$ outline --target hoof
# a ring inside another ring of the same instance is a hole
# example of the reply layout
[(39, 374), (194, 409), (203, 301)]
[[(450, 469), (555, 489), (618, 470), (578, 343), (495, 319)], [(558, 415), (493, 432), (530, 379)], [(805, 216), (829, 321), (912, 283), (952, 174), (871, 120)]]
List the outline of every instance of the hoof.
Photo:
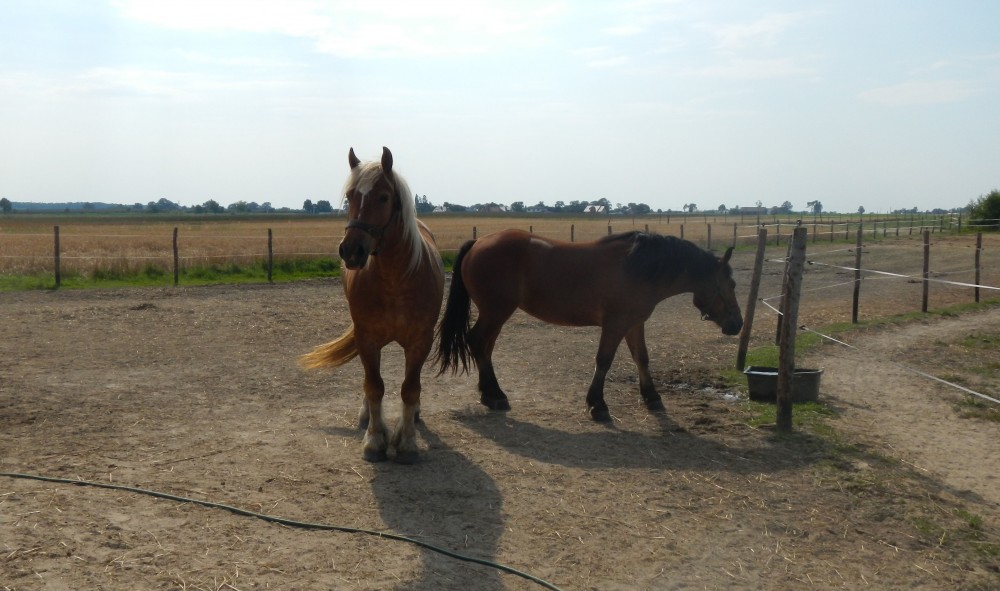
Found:
[(393, 461), (398, 464), (407, 465), (411, 465), (417, 463), (419, 459), (419, 453), (415, 451), (410, 451), (408, 452), (399, 452), (393, 457)]
[(606, 423), (611, 422), (611, 416), (609, 411), (607, 408), (599, 409), (593, 406), (590, 410), (591, 417), (595, 422)]
[(363, 453), (363, 459), (368, 462), (373, 463), (385, 462), (388, 458), (385, 450), (380, 451), (370, 450), (365, 449)]
[(657, 397), (652, 399), (645, 399), (644, 401), (647, 409), (652, 412), (664, 412), (665, 408), (661, 398)]
[(481, 399), (481, 403), (491, 410), (496, 411), (509, 411), (511, 408), (509, 402), (506, 398), (498, 399), (488, 399), (484, 397)]

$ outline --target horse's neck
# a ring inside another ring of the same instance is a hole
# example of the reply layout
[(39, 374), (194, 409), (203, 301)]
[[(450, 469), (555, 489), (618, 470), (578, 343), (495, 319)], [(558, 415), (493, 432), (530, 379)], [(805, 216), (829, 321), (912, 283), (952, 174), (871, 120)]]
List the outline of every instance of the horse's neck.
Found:
[[(385, 237), (379, 249), (379, 254), (375, 255), (369, 264), (373, 267), (372, 271), (377, 271), (388, 277), (402, 277), (406, 276), (414, 256), (413, 250), (414, 246), (410, 241), (404, 239), (402, 231), (395, 231)], [(426, 249), (422, 242), (417, 248)], [(424, 253), (418, 253), (417, 256), (423, 257)]]
[(673, 296), (685, 293), (691, 293), (695, 291), (696, 283), (687, 271), (672, 277), (661, 277), (657, 284), (656, 291), (660, 301)]

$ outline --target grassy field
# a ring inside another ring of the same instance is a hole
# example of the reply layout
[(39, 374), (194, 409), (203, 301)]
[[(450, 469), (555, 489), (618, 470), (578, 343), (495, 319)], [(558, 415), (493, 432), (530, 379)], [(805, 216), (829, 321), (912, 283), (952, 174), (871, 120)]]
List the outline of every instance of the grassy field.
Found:
[[(232, 216), (106, 215), (52, 215), (14, 214), (0, 217), (0, 290), (42, 288), (54, 286), (56, 230), (58, 226), (60, 285), (64, 287), (128, 284), (172, 284), (174, 271), (174, 234), (176, 230), (179, 281), (186, 284), (225, 281), (261, 281), (267, 279), (268, 234), (270, 230), (274, 281), (335, 275), (339, 267), (336, 251), (344, 230), (343, 216), (267, 215)], [(466, 240), (506, 228), (520, 228), (546, 236), (579, 242), (596, 239), (611, 232), (645, 230), (680, 236), (717, 250), (733, 244), (748, 246), (755, 243), (758, 218), (675, 213), (640, 216), (483, 215), (431, 214), (421, 218), (432, 230), (446, 259)], [(852, 240), (860, 216), (825, 216), (803, 219), (816, 240)], [(863, 223), (875, 234), (911, 234), (925, 224), (940, 227), (940, 217), (894, 218), (866, 216)], [(758, 220), (768, 228), (769, 242), (787, 238), (799, 216), (768, 216)]]

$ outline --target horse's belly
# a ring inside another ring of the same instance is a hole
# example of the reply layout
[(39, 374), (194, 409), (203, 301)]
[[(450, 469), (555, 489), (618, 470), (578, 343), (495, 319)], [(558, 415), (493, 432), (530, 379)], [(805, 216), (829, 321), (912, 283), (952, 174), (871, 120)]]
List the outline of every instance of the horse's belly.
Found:
[(600, 311), (592, 307), (574, 305), (570, 302), (549, 298), (529, 298), (522, 301), (520, 308), (528, 314), (545, 322), (558, 325), (569, 326), (598, 326), (602, 323)]

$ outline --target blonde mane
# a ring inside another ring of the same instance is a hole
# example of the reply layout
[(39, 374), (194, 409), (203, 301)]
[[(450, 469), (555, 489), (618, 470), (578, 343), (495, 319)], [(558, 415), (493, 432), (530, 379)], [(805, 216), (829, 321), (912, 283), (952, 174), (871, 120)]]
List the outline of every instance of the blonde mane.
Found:
[[(409, 247), (410, 258), (404, 274), (408, 275), (413, 273), (427, 254), (420, 231), (416, 214), (415, 200), (405, 179), (394, 170), (391, 170), (392, 180), (396, 190), (396, 196), (400, 205), (399, 216), (402, 227), (401, 234), (401, 242)], [(354, 168), (346, 181), (341, 194), (346, 196), (354, 187), (364, 194), (369, 192), (383, 175), (383, 171), (380, 162), (374, 161), (366, 161)]]

